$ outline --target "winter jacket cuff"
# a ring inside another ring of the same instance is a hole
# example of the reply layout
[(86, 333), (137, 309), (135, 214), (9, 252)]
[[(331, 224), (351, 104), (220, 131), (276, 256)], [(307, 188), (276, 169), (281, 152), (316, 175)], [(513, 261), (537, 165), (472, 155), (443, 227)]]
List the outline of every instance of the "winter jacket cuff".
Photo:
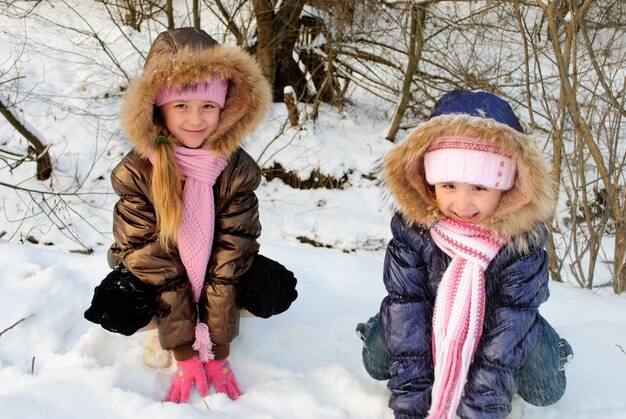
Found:
[(213, 348), (213, 352), (215, 356), (215, 360), (218, 360), (225, 359), (229, 356), (230, 352), (230, 344), (225, 344), (223, 345), (214, 345)]
[(174, 357), (176, 361), (182, 361), (198, 355), (198, 352), (192, 348), (193, 343), (188, 343), (176, 347), (172, 350)]
[[(192, 343), (184, 344), (177, 347), (173, 348), (172, 352), (176, 361), (182, 361), (190, 358), (194, 356), (198, 355), (198, 352), (192, 348)], [(230, 344), (224, 345), (214, 345), (212, 349), (216, 360), (227, 359), (230, 353)]]

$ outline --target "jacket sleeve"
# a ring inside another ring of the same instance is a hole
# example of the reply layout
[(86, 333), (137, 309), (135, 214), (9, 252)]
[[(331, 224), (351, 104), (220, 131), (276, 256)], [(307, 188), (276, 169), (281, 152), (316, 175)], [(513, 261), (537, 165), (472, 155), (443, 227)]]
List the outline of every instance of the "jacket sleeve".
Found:
[(231, 162), (224, 174), (219, 186), (217, 201), (214, 242), (209, 270), (210, 279), (214, 282), (233, 282), (239, 279), (248, 269), (254, 255), (260, 249), (257, 240), (261, 233), (261, 228), (259, 217), (258, 201), (255, 192), (260, 183), (261, 177), (260, 169), (254, 160), (244, 151), (240, 149), (233, 157)]
[(192, 303), (189, 284), (186, 280), (185, 270), (175, 248), (169, 254), (165, 251), (156, 235), (156, 218), (149, 190), (150, 163), (131, 151), (113, 171), (111, 177), (113, 189), (119, 197), (114, 209), (113, 220), (113, 232), (115, 240), (108, 253), (108, 259), (111, 266), (123, 265), (136, 277), (160, 290), (157, 296), (157, 321), (162, 348), (173, 350), (177, 360), (186, 359), (195, 353), (191, 347), (194, 339), (194, 331), (197, 315)]
[(521, 367), (536, 344), (538, 328), (537, 320), (538, 308), (548, 297), (548, 268), (547, 255), (544, 249), (546, 237), (542, 229), (541, 239), (532, 246), (529, 252), (522, 255), (510, 245), (501, 250), (502, 256), (495, 259), (486, 273), (486, 283), (491, 289), (488, 293), (483, 334), (476, 352), (475, 359), (470, 369), (464, 395), (457, 412), (463, 418), (505, 418), (511, 410), (511, 400), (517, 389), (515, 377), (516, 371)]
[(113, 267), (122, 264), (133, 274), (145, 282), (157, 286), (161, 286), (172, 280), (181, 276), (184, 272), (184, 268), (176, 252), (168, 254), (161, 245), (156, 233), (156, 217), (154, 208), (150, 197), (148, 171), (150, 164), (131, 151), (112, 172), (111, 177), (112, 186), (119, 198), (114, 208), (113, 217), (113, 233), (116, 243), (109, 249), (108, 258), (109, 264)]
[(261, 176), (259, 167), (247, 153), (240, 149), (231, 158), (230, 163), (221, 175), (216, 192), (216, 212), (214, 242), (208, 272), (207, 282), (201, 305), (203, 309), (201, 316), (209, 326), (216, 359), (228, 357), (230, 342), (238, 333), (239, 310), (236, 304), (235, 283), (246, 272), (259, 248), (257, 240), (262, 230), (259, 219), (258, 202), (255, 191), (260, 182)]
[(432, 360), (431, 337), (431, 322), (433, 306), (433, 297), (428, 285), (428, 273), (429, 267), (425, 262), (424, 255), (431, 255), (434, 249), (426, 238), (427, 230), (408, 227), (397, 214), (393, 219), (391, 226), (393, 237), (387, 248), (384, 267), (384, 283), (388, 293), (381, 305), (379, 327), (382, 339), (391, 356), (390, 369), (391, 377), (387, 385), (391, 393), (389, 405), (394, 411), (397, 418), (410, 418), (425, 417), (430, 405), (430, 393), (434, 375)]

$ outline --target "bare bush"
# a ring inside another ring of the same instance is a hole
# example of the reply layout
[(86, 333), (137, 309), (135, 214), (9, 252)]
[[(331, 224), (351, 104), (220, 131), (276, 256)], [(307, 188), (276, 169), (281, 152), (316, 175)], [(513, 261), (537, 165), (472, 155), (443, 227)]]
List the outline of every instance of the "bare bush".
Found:
[[(277, 102), (283, 100), (285, 86), (293, 86), (300, 102), (309, 102), (298, 124), (314, 121), (323, 102), (341, 109), (348, 104), (376, 103), (389, 120), (388, 139), (394, 141), (417, 123), (425, 119), (435, 100), (451, 88), (480, 89), (501, 95), (510, 101), (529, 132), (533, 134), (551, 157), (554, 184), (558, 185), (561, 199), (549, 239), (550, 270), (554, 280), (572, 280), (589, 289), (598, 285), (596, 278), (610, 276), (614, 293), (626, 291), (626, 234), (625, 123), (626, 3), (620, 0), (543, 1), (513, 0), (482, 1), (420, 0), (361, 0), (350, 2), (303, 0), (284, 2), (269, 0), (180, 1), (175, 11), (170, 1), (99, 0), (105, 17), (115, 22), (114, 29), (104, 32), (75, 9), (78, 3), (62, 0), (58, 3), (76, 18), (73, 23), (53, 22), (37, 9), (47, 2), (0, 2), (1, 12), (37, 18), (42, 24), (55, 26), (68, 37), (67, 47), (61, 53), (102, 69), (101, 77), (108, 85), (107, 95), (117, 96), (142, 61), (146, 45), (137, 46), (129, 28), (153, 35), (167, 27), (200, 25), (201, 12), (219, 23), (208, 31), (222, 42), (234, 42), (254, 54), (274, 88)], [(297, 135), (283, 127), (270, 142), (282, 135)], [(123, 56), (114, 44), (129, 46)], [(85, 46), (101, 51), (95, 59)], [(77, 107), (66, 112), (87, 113)]]

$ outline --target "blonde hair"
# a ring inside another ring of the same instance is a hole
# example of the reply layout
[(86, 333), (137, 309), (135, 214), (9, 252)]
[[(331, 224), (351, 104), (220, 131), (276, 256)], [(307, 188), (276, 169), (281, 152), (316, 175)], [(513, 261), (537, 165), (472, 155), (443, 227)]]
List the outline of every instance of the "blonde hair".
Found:
[(158, 237), (165, 249), (168, 250), (176, 243), (179, 225), (182, 215), (182, 191), (181, 180), (178, 168), (172, 147), (169, 142), (163, 142), (156, 145), (156, 151), (154, 156), (153, 171), (151, 181), (151, 189), (153, 200), (153, 205), (155, 210), (157, 223)]

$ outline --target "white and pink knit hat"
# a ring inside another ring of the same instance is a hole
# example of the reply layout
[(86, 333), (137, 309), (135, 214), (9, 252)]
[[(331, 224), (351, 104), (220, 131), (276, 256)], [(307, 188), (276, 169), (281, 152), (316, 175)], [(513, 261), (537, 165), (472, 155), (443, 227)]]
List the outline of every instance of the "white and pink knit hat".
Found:
[(158, 91), (154, 102), (156, 106), (161, 106), (167, 103), (179, 100), (186, 100), (197, 99), (210, 100), (218, 104), (222, 108), (224, 107), (228, 84), (228, 80), (215, 76), (209, 80), (188, 85), (180, 86), (167, 86), (162, 88)]
[(447, 137), (429, 147), (424, 156), (424, 165), (426, 181), (432, 185), (445, 182), (456, 182), (465, 183), (503, 190), (510, 190), (513, 186), (516, 174), (516, 166), (512, 159), (500, 153), (495, 146), (483, 143), (476, 139), (461, 137)]

